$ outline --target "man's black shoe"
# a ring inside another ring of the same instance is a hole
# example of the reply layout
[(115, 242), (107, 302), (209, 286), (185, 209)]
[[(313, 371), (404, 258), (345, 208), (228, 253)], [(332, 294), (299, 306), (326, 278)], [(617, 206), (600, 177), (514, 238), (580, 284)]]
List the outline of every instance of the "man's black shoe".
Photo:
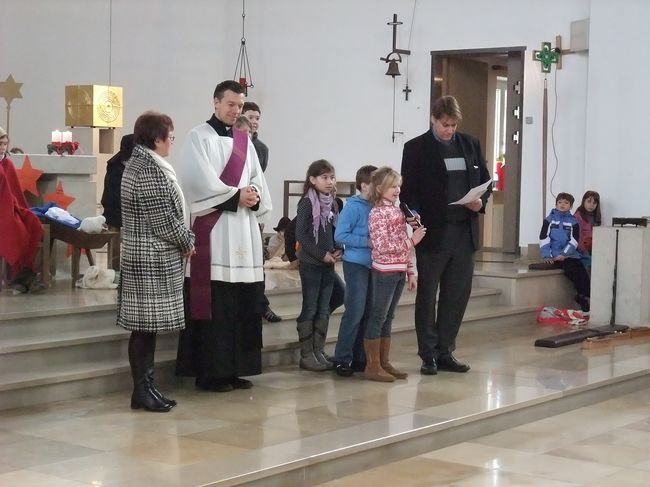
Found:
[(265, 320), (270, 323), (274, 323), (282, 321), (282, 318), (275, 313), (270, 307), (267, 307), (263, 315)]
[(468, 364), (462, 363), (456, 360), (455, 356), (451, 355), (441, 356), (437, 360), (438, 370), (443, 370), (453, 372), (464, 373), (470, 371), (470, 367)]
[(229, 392), (234, 389), (229, 379), (196, 379), (196, 386), (201, 389), (214, 392)]
[(343, 377), (348, 377), (352, 376), (354, 371), (350, 364), (341, 363), (337, 363), (335, 366), (335, 372), (338, 376)]
[(244, 379), (236, 377), (232, 377), (229, 382), (233, 389), (250, 389), (253, 387), (253, 383), (251, 381)]
[(433, 360), (424, 361), (420, 369), (420, 373), (423, 375), (436, 375), (438, 370), (438, 367), (436, 361), (432, 359)]

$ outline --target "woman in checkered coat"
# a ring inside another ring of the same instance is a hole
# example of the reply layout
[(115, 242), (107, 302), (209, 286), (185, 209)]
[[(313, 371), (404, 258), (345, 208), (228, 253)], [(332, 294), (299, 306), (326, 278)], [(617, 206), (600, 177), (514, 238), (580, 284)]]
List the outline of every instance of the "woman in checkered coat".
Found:
[(184, 224), (184, 199), (173, 168), (164, 158), (169, 154), (173, 140), (173, 123), (168, 116), (154, 112), (146, 112), (137, 119), (134, 129), (135, 147), (123, 174), (121, 190), (123, 237), (120, 283), (118, 290), (118, 311), (117, 324), (132, 332), (128, 351), (134, 385), (131, 403), (133, 409), (143, 408), (152, 411), (167, 412), (177, 403), (158, 391), (153, 380), (154, 358), (157, 332), (183, 329), (185, 325), (183, 302), (184, 259), (194, 252), (194, 235)]

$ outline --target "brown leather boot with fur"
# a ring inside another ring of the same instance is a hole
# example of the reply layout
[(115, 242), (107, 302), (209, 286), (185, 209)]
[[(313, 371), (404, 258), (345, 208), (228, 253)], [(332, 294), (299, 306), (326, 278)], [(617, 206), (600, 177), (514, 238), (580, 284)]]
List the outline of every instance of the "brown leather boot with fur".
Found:
[(380, 338), (375, 339), (364, 339), (364, 346), (366, 354), (366, 359), (367, 361), (364, 373), (364, 377), (369, 380), (373, 380), (383, 382), (391, 382), (395, 381), (395, 377), (384, 370), (381, 365), (380, 360)]
[(406, 379), (408, 375), (407, 373), (394, 368), (389, 360), (391, 343), (391, 337), (382, 337), (380, 344), (380, 363), (382, 368), (388, 373), (393, 376), (397, 379)]

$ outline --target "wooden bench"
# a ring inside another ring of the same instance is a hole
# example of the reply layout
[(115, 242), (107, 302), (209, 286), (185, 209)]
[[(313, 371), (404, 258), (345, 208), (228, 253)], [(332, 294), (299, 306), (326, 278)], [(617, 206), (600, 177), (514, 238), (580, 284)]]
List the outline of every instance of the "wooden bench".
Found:
[(49, 249), (51, 253), (55, 240), (59, 240), (72, 246), (71, 274), (72, 280), (72, 287), (74, 288), (80, 276), (79, 270), (80, 266), (81, 250), (85, 252), (89, 265), (95, 265), (94, 259), (91, 250), (102, 248), (107, 245), (107, 267), (112, 268), (115, 252), (119, 253), (120, 233), (112, 231), (105, 231), (101, 233), (88, 233), (80, 231), (57, 222), (43, 218), (42, 221), (50, 226), (50, 242)]

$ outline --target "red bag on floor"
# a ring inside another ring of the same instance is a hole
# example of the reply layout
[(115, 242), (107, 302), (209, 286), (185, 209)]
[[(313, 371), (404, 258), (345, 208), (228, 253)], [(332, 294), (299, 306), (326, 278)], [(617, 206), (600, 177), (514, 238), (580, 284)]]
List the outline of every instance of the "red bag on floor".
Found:
[(537, 322), (542, 325), (557, 325), (569, 327), (574, 326), (585, 325), (589, 320), (589, 315), (579, 310), (563, 309), (551, 307), (542, 307), (537, 314)]

